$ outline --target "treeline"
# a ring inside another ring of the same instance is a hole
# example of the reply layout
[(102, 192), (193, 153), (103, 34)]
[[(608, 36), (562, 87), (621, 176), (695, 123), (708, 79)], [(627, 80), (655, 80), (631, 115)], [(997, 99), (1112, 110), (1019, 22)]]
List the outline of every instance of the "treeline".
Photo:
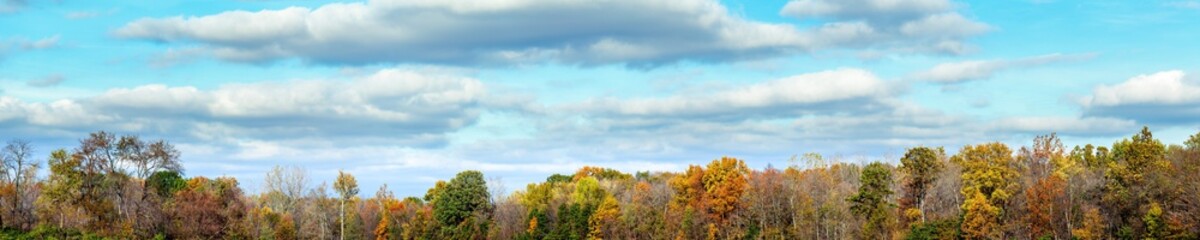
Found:
[(570, 175), (555, 175), (510, 194), (491, 189), (480, 171), (464, 171), (448, 181), (437, 182), (424, 196), (399, 198), (383, 186), (364, 199), (353, 175), (343, 172), (330, 184), (312, 184), (304, 169), (278, 166), (266, 174), (262, 194), (246, 195), (234, 178), (183, 177), (178, 151), (169, 143), (99, 132), (82, 139), (76, 148), (55, 150), (45, 160), (50, 174), (42, 180), (35, 174), (41, 167), (28, 142), (12, 141), (4, 149), (0, 185), (0, 225), (4, 226), (3, 239), (569, 239), (1157, 239), (1198, 239), (1200, 222), (1200, 132), (1181, 145), (1164, 145), (1146, 129), (1109, 146), (1084, 145), (1066, 149), (1054, 134), (1035, 138), (1030, 145), (1014, 149), (999, 142), (966, 146), (950, 157), (939, 147), (913, 147), (894, 165), (880, 161), (864, 165), (839, 162), (808, 153), (785, 168), (749, 169), (742, 160), (725, 156), (702, 166), (691, 166), (682, 172), (638, 172), (633, 174), (587, 166)]

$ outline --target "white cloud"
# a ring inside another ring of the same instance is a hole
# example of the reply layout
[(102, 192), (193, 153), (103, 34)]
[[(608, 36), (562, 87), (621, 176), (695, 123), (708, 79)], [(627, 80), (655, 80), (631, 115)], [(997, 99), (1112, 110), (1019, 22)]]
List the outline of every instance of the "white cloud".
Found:
[(819, 48), (840, 47), (866, 48), (868, 55), (878, 55), (880, 51), (906, 53), (929, 53), (964, 54), (973, 48), (964, 43), (965, 39), (987, 32), (992, 28), (986, 24), (965, 18), (955, 9), (955, 5), (947, 0), (792, 0), (779, 13), (783, 15), (803, 19), (818, 19), (824, 21), (823, 25), (812, 35)]
[(963, 53), (971, 47), (962, 42), (969, 37), (981, 34), (990, 28), (985, 24), (967, 19), (956, 12), (948, 1), (867, 1), (860, 5), (837, 1), (798, 1), (789, 3), (782, 12), (789, 16), (832, 18), (824, 25), (804, 29), (791, 24), (752, 21), (732, 14), (716, 0), (665, 0), (543, 1), (524, 0), (504, 1), (467, 1), (375, 0), (362, 3), (333, 3), (314, 8), (294, 7), (253, 12), (231, 11), (205, 16), (183, 16), (138, 19), (114, 31), (115, 35), (125, 38), (198, 45), (201, 55), (232, 61), (257, 62), (296, 58), (311, 62), (333, 64), (408, 63), (482, 66), (558, 63), (588, 66), (614, 64), (643, 68), (684, 61), (717, 62), (761, 59), (827, 49), (864, 48), (906, 53)]
[(941, 14), (929, 15), (917, 20), (907, 22), (900, 26), (900, 32), (906, 35), (915, 36), (952, 39), (956, 37), (977, 35), (987, 31), (990, 28), (985, 24), (969, 20), (956, 13), (939, 13)]
[(203, 90), (192, 87), (172, 87), (156, 85), (111, 89), (96, 96), (77, 99), (63, 99), (49, 103), (25, 102), (6, 96), (0, 107), (0, 115), (18, 121), (5, 123), (9, 128), (75, 126), (120, 130), (141, 131), (183, 138), (199, 137), (204, 135), (192, 135), (189, 130), (203, 126), (214, 130), (225, 129), (226, 137), (245, 138), (278, 137), (316, 137), (335, 138), (346, 135), (358, 137), (383, 136), (407, 138), (415, 141), (399, 143), (421, 146), (443, 142), (441, 134), (470, 125), (476, 118), (486, 94), (483, 84), (474, 79), (433, 73), (388, 69), (351, 81), (321, 80), (299, 80), (246, 84), (227, 84), (212, 90)]
[(673, 117), (684, 116), (731, 117), (735, 119), (750, 117), (745, 115), (781, 115), (787, 117), (795, 117), (805, 112), (818, 111), (840, 111), (826, 106), (846, 101), (875, 99), (889, 94), (886, 84), (873, 74), (867, 71), (858, 69), (840, 69), (799, 75), (761, 83), (725, 90), (689, 96), (678, 95), (666, 98), (628, 99), (593, 99), (569, 108), (580, 109), (591, 114), (605, 113), (631, 117)]
[(958, 83), (991, 78), (996, 73), (1012, 69), (1034, 67), (1053, 63), (1073, 61), (1079, 61), (1094, 58), (1096, 54), (1059, 54), (1058, 53), (1011, 60), (973, 60), (938, 64), (930, 69), (914, 74), (915, 78), (928, 81), (947, 84), (950, 83)]
[(93, 111), (87, 108), (76, 101), (64, 99), (47, 103), (28, 103), (12, 97), (4, 96), (0, 96), (0, 119), (8, 120), (6, 124), (12, 124), (14, 120), (17, 121), (17, 126), (6, 126), (9, 127), (32, 127), (30, 126), (21, 126), (26, 124), (42, 126), (70, 128), (84, 127), (90, 124), (95, 124), (115, 120), (117, 117), (111, 115)]
[(1090, 96), (1085, 96), (1079, 100), (1084, 109), (1085, 115), (1098, 116), (1112, 116), (1138, 120), (1139, 122), (1168, 124), (1173, 125), (1192, 125), (1200, 123), (1200, 91), (1200, 83), (1183, 71), (1176, 70), (1136, 76), (1125, 81), (1114, 85), (1100, 85), (1094, 88)]
[(899, 100), (895, 95), (898, 87), (880, 79), (869, 71), (855, 69), (839, 69), (791, 76), (773, 80), (737, 86), (722, 86), (705, 91), (682, 91), (659, 97), (608, 97), (547, 106), (546, 115), (535, 117), (536, 131), (531, 138), (501, 139), (493, 143), (476, 140), (471, 152), (492, 152), (498, 149), (538, 149), (522, 156), (533, 158), (578, 157), (601, 163), (626, 159), (676, 159), (689, 162), (704, 161), (711, 157), (725, 155), (745, 157), (757, 165), (772, 161), (778, 164), (794, 154), (815, 151), (831, 154), (857, 154), (873, 156), (897, 152), (916, 144), (952, 144), (985, 138), (983, 129), (968, 118), (949, 115)]
[(1200, 103), (1200, 87), (1193, 81), (1186, 80), (1187, 73), (1178, 70), (1174, 70), (1136, 76), (1124, 82), (1114, 85), (1100, 85), (1093, 90), (1092, 95), (1083, 100), (1084, 105), (1090, 107), (1104, 107), (1143, 104), (1171, 104)]
[(144, 19), (136, 21), (118, 30), (117, 34), (122, 36), (141, 37), (150, 38), (163, 41), (170, 41), (194, 39), (235, 46), (244, 45), (255, 45), (273, 41), (280, 38), (295, 37), (306, 34), (306, 27), (305, 19), (310, 12), (307, 8), (291, 7), (280, 10), (266, 10), (257, 12), (237, 11), (225, 12), (210, 16), (186, 18), (180, 17), (175, 17), (160, 19)]
[(120, 37), (172, 42), (198, 42), (204, 44), (210, 55), (233, 61), (264, 61), (294, 57), (321, 63), (356, 64), (384, 62), (409, 62), (466, 65), (514, 64), (551, 61), (586, 65), (620, 63), (643, 66), (686, 60), (715, 61), (774, 54), (804, 49), (805, 41), (798, 31), (787, 25), (759, 23), (732, 16), (718, 3), (706, 0), (667, 1), (501, 1), (379, 1), (362, 3), (332, 3), (313, 9), (298, 7), (253, 12), (233, 11), (198, 17), (145, 18), (131, 22), (114, 32)]

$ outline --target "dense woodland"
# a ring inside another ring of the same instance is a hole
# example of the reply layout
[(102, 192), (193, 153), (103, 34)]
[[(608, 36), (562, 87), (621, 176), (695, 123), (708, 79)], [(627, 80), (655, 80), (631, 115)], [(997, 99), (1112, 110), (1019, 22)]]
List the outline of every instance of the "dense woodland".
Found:
[[(386, 186), (373, 190), (359, 189), (353, 175), (342, 171), (336, 179), (313, 180), (299, 167), (277, 167), (266, 174), (261, 194), (243, 193), (236, 178), (183, 177), (179, 152), (168, 142), (99, 132), (88, 135), (72, 148), (55, 150), (46, 157), (33, 156), (30, 142), (10, 141), (4, 149), (0, 185), (0, 222), (4, 239), (155, 239), (740, 239), (1197, 239), (1200, 228), (1200, 133), (1180, 145), (1164, 145), (1146, 128), (1109, 146), (1064, 147), (1054, 134), (1037, 137), (1025, 147), (991, 143), (965, 146), (950, 157), (942, 147), (912, 146), (901, 159), (859, 165), (806, 153), (784, 168), (749, 169), (742, 160), (727, 156), (677, 172), (639, 172), (630, 174), (600, 167), (585, 167), (570, 175), (557, 174), (509, 194), (501, 189), (490, 189), (483, 172), (464, 171), (431, 187), (424, 196), (397, 198)], [(50, 174), (38, 176), (44, 165)]]

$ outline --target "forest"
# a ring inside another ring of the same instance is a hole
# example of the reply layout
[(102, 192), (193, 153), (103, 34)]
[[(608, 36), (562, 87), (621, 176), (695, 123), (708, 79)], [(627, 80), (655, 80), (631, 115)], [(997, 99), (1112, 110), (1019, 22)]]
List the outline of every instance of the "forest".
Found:
[(858, 165), (810, 153), (793, 158), (788, 167), (751, 169), (740, 159), (728, 156), (678, 172), (626, 172), (600, 167), (584, 167), (571, 174), (556, 174), (512, 192), (490, 189), (483, 172), (469, 170), (431, 186), (424, 196), (396, 197), (388, 188), (360, 189), (352, 173), (340, 172), (336, 179), (311, 180), (300, 166), (278, 166), (265, 174), (261, 193), (244, 193), (237, 179), (225, 177), (184, 176), (179, 151), (166, 140), (143, 140), (136, 136), (97, 132), (84, 136), (75, 147), (54, 150), (47, 156), (32, 156), (32, 143), (14, 139), (3, 148), (0, 184), (0, 238), (7, 239), (1197, 239), (1200, 234), (1200, 132), (1181, 144), (1163, 144), (1146, 128), (1110, 145), (1064, 146), (1055, 134), (1039, 136), (1023, 147), (995, 142), (964, 146), (951, 156), (943, 147), (912, 146), (900, 158)]

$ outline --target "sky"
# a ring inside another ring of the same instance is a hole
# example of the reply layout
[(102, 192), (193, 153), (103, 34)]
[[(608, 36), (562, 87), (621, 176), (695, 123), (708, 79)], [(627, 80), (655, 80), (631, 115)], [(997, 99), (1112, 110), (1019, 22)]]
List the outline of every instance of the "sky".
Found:
[(398, 195), (421, 195), (437, 181), (464, 170), (482, 170), (495, 187), (510, 191), (586, 165), (609, 167), (624, 171), (676, 171), (725, 156), (739, 157), (755, 168), (788, 166), (793, 156), (814, 152), (844, 162), (895, 161), (914, 146), (944, 146), (951, 155), (964, 145), (998, 141), (1016, 148), (1029, 145), (1035, 136), (1056, 133), (1068, 147), (1085, 144), (1109, 145), (1148, 126), (1164, 143), (1177, 144), (1200, 130), (1200, 46), (1200, 1), (1053, 1), (841, 0), (437, 0), (302, 1), (272, 0), (138, 1), (0, 0), (0, 138), (30, 140), (41, 157), (55, 148), (73, 149), (89, 132), (104, 131), (170, 141), (181, 151), (186, 176), (234, 176), (251, 192), (257, 191), (266, 172), (275, 165), (303, 167), (314, 186), (333, 180), (340, 169), (355, 175), (366, 193), (385, 184)]

